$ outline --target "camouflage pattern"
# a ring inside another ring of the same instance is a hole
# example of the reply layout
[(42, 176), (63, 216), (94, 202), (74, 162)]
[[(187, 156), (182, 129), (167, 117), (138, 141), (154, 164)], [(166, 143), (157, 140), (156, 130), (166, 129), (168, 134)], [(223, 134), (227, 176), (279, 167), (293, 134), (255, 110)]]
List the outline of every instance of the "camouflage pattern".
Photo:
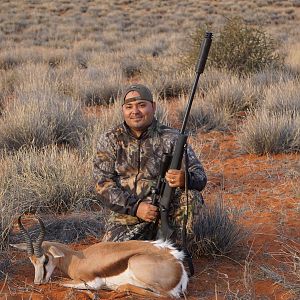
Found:
[[(159, 174), (161, 157), (163, 153), (171, 153), (173, 150), (178, 137), (178, 132), (177, 130), (161, 124), (155, 120), (147, 130), (138, 139), (132, 135), (128, 126), (124, 123), (101, 135), (98, 140), (97, 145), (97, 152), (94, 162), (94, 177), (96, 184), (96, 191), (99, 196), (101, 203), (112, 211), (109, 223), (117, 228), (110, 228), (109, 231), (119, 231), (130, 234), (124, 239), (147, 239), (139, 234), (146, 234), (148, 227), (154, 226), (149, 223), (143, 222), (135, 216), (138, 205), (141, 201), (149, 201), (150, 190), (155, 184)], [(189, 189), (200, 191), (204, 188), (207, 180), (203, 167), (190, 146), (187, 147), (188, 159)], [(182, 199), (179, 195), (178, 199)]]
[[(174, 240), (177, 245), (181, 244), (182, 238), (182, 231), (184, 215), (187, 214), (188, 218), (187, 219), (186, 231), (187, 235), (187, 245), (190, 249), (189, 243), (193, 241), (193, 227), (200, 215), (200, 211), (203, 204), (203, 199), (201, 193), (196, 190), (188, 190), (188, 205), (186, 199), (186, 195), (184, 191), (180, 189), (176, 189), (175, 195), (171, 205), (170, 214), (171, 227), (175, 230), (175, 235)], [(106, 228), (106, 233), (102, 240), (105, 241), (125, 241), (134, 239), (145, 240), (150, 240), (155, 239), (158, 227), (153, 223), (151, 223), (140, 221), (136, 218), (137, 222), (130, 223), (120, 222), (120, 215), (112, 212)]]

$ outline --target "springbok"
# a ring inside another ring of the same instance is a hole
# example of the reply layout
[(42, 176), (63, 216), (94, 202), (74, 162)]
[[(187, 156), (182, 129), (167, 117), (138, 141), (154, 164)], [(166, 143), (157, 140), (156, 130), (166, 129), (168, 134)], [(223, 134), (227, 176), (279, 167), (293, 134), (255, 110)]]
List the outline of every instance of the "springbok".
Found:
[(22, 250), (27, 250), (30, 260), (34, 266), (35, 271), (34, 284), (42, 284), (48, 282), (55, 268), (57, 268), (70, 277), (72, 280), (60, 283), (61, 285), (78, 289), (97, 290), (105, 287), (112, 290), (131, 292), (141, 295), (152, 297), (168, 296), (179, 298), (186, 290), (188, 281), (188, 277), (183, 264), (184, 254), (169, 243), (161, 240), (155, 241), (137, 241), (135, 240), (123, 242), (102, 242), (92, 245), (81, 251), (75, 251), (68, 247), (64, 244), (50, 241), (44, 241), (45, 231), (45, 226), (41, 219), (37, 216), (41, 230), (36, 242), (32, 242), (28, 232), (21, 223), (21, 215), (18, 219), (18, 224), (20, 231), (24, 237), (25, 243), (10, 245)]

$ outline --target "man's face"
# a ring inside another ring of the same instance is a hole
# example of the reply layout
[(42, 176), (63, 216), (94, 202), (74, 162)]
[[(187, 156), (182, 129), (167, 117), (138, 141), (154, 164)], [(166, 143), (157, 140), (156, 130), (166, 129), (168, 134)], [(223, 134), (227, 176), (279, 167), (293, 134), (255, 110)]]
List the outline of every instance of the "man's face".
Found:
[[(123, 105), (122, 108), (124, 119), (127, 125), (131, 128), (134, 133), (142, 133), (152, 122), (154, 117), (156, 106), (154, 102), (150, 102), (146, 100), (136, 100)], [(138, 92), (132, 91), (126, 95), (125, 99), (127, 99), (140, 96)]]

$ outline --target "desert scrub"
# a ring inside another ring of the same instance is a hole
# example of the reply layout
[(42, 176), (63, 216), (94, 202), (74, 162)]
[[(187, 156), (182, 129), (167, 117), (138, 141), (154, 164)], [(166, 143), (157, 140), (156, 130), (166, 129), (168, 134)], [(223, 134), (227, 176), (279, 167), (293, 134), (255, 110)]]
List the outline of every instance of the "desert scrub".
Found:
[(272, 113), (265, 109), (254, 112), (256, 113), (248, 116), (246, 121), (242, 126), (238, 135), (238, 139), (242, 149), (249, 153), (257, 154), (261, 155), (269, 153), (279, 153), (300, 152), (300, 113), (297, 111), (291, 111), (290, 114)]
[(112, 60), (107, 57), (108, 61), (98, 62), (91, 60), (86, 68), (78, 68), (71, 66), (59, 70), (59, 90), (75, 99), (77, 99), (85, 105), (107, 105), (114, 102), (121, 93), (126, 84), (125, 77), (119, 69), (119, 65), (114, 64)]
[(300, 94), (299, 90), (300, 85), (298, 80), (291, 80), (289, 81), (282, 81), (265, 88), (263, 101), (257, 110), (252, 111), (245, 122), (242, 126), (238, 135), (239, 142), (244, 150), (250, 153), (260, 154), (288, 152), (300, 152), (300, 106), (299, 102)]
[[(255, 72), (270, 66), (277, 67), (281, 66), (283, 63), (283, 58), (278, 52), (278, 43), (262, 29), (245, 24), (242, 19), (237, 17), (229, 19), (227, 21), (221, 29), (214, 36), (213, 41), (209, 55), (208, 62), (211, 66), (218, 68), (225, 68), (241, 74)], [(199, 54), (199, 46), (204, 37), (205, 28), (201, 28), (191, 36), (191, 49), (187, 54), (186, 59), (183, 61), (188, 65), (194, 65)]]
[[(238, 113), (247, 111), (251, 109), (261, 102), (261, 96), (256, 88), (253, 86), (248, 78), (238, 78), (235, 74), (228, 73), (227, 79), (225, 80), (218, 79), (218, 83), (211, 81), (211, 76), (205, 78), (204, 85), (205, 83), (204, 90), (196, 95), (191, 112), (189, 123), (190, 128), (195, 129), (200, 128), (205, 131), (216, 130), (223, 131), (229, 129), (231, 122), (232, 124), (233, 119)], [(183, 120), (187, 98), (181, 97), (180, 105), (178, 110), (180, 119)]]
[(251, 83), (259, 89), (264, 90), (262, 89), (267, 88), (273, 85), (276, 85), (284, 83), (291, 81), (296, 81), (297, 79), (297, 75), (292, 71), (286, 68), (282, 68), (279, 70), (275, 70), (271, 68), (267, 68), (265, 69), (251, 74), (250, 79)]
[(232, 117), (234, 117), (237, 113), (246, 111), (255, 107), (260, 100), (260, 96), (259, 92), (254, 85), (252, 85), (248, 78), (239, 78), (235, 76), (229, 76), (227, 80), (220, 82), (220, 84), (211, 90), (207, 93), (205, 101), (208, 103), (212, 103), (213, 107), (217, 110), (224, 111)]
[(263, 103), (264, 108), (270, 112), (278, 114), (286, 114), (287, 116), (297, 112), (300, 114), (300, 80), (291, 80), (284, 82), (278, 83), (271, 86), (266, 90), (264, 104)]
[(24, 61), (24, 58), (16, 53), (15, 53), (14, 49), (10, 49), (10, 50), (2, 52), (0, 52), (0, 70), (4, 70), (6, 71), (14, 68), (21, 65)]
[(42, 91), (40, 92), (34, 92), (20, 96), (4, 111), (3, 116), (0, 120), (0, 147), (9, 151), (15, 151), (21, 148), (28, 147), (35, 147), (40, 148), (52, 144), (62, 144), (74, 147), (78, 146), (88, 125), (88, 121), (84, 115), (80, 104), (67, 97), (62, 98), (61, 96), (52, 92), (46, 93)]
[[(213, 130), (221, 131), (225, 131), (229, 129), (230, 115), (224, 110), (219, 110), (214, 107), (213, 104), (208, 102), (204, 96), (200, 94), (196, 94), (192, 106), (187, 124), (188, 129), (193, 132), (197, 131), (197, 129), (207, 132)], [(184, 117), (185, 111), (189, 97), (182, 95), (179, 99), (178, 107), (177, 107), (180, 120), (182, 122)]]
[(193, 81), (194, 73), (193, 75), (193, 70), (190, 69), (184, 70), (178, 65), (174, 57), (168, 57), (162, 58), (158, 57), (157, 59), (146, 59), (144, 67), (142, 70), (141, 81), (146, 83), (146, 85), (150, 88), (152, 92), (156, 94), (161, 98), (167, 99), (177, 97), (183, 94), (188, 93), (191, 88)]
[(93, 186), (92, 171), (92, 163), (88, 160), (83, 160), (76, 152), (51, 146), (40, 150), (35, 149), (21, 150), (13, 155), (2, 155), (0, 158), (1, 163), (0, 174), (0, 205), (2, 234), (6, 236), (13, 220), (18, 214), (26, 212), (49, 212), (53, 213), (64, 212), (74, 209), (80, 204), (91, 197), (91, 187)]
[(231, 252), (244, 241), (248, 233), (238, 222), (239, 218), (239, 212), (234, 212), (231, 215), (224, 205), (222, 200), (216, 200), (214, 203), (208, 206), (205, 205), (200, 211), (199, 217), (194, 225), (193, 231), (195, 235), (191, 251), (197, 257), (203, 255), (226, 254)]

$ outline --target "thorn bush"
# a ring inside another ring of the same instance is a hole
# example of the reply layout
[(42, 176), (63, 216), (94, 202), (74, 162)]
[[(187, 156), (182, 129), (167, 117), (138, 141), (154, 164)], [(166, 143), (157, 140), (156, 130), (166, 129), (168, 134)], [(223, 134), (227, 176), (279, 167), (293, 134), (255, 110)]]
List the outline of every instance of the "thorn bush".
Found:
[[(255, 72), (271, 66), (274, 67), (279, 67), (283, 65), (283, 57), (279, 52), (278, 42), (270, 36), (262, 29), (245, 24), (241, 18), (236, 17), (228, 20), (227, 21), (219, 32), (214, 34), (208, 61), (210, 65), (219, 68), (223, 68), (242, 74)], [(199, 46), (204, 36), (205, 28), (201, 28), (191, 36), (192, 45), (185, 60), (186, 65), (194, 65), (199, 53)]]

